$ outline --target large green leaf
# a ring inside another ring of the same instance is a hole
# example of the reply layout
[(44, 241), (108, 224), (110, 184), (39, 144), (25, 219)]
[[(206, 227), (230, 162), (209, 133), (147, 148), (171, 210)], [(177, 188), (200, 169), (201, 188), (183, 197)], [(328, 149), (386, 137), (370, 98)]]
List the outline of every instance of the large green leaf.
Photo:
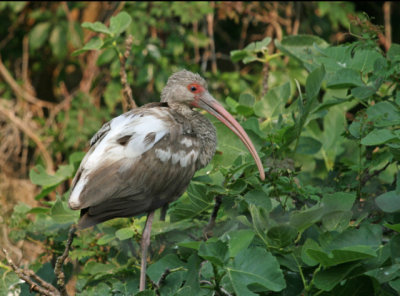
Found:
[(57, 200), (51, 209), (51, 216), (55, 222), (62, 224), (75, 222), (79, 216), (79, 211), (74, 211), (70, 209), (69, 208), (66, 204), (59, 199), (57, 199)]
[(317, 68), (311, 72), (307, 78), (305, 87), (307, 96), (310, 100), (317, 96), (320, 90), (322, 82), (324, 78), (326, 73), (325, 68), (322, 64), (321, 67)]
[(229, 251), (229, 255), (230, 257), (234, 257), (240, 252), (245, 249), (247, 249), (250, 244), (252, 241), (255, 235), (254, 231), (250, 229), (241, 229), (243, 230), (239, 230), (233, 231), (228, 233), (229, 239), (228, 243)]
[(361, 140), (361, 144), (368, 146), (380, 145), (397, 138), (397, 137), (391, 130), (387, 129), (374, 129)]
[(128, 27), (133, 19), (131, 17), (127, 12), (123, 11), (114, 17), (111, 17), (110, 24), (110, 30), (112, 34), (118, 35), (125, 31)]
[(278, 49), (303, 63), (304, 66), (310, 71), (311, 71), (319, 66), (314, 62), (317, 51), (313, 45), (318, 45), (318, 47), (323, 48), (327, 47), (328, 45), (324, 40), (316, 36), (310, 35), (293, 35), (291, 36), (286, 36), (282, 38), (282, 41), (275, 40), (274, 42)]
[(199, 250), (198, 255), (216, 265), (223, 266), (223, 265), (227, 258), (228, 253), (226, 252), (228, 251), (227, 244), (220, 241), (212, 242), (213, 241), (208, 241), (201, 244)]
[(349, 262), (376, 257), (376, 252), (368, 246), (361, 245), (357, 246), (351, 246), (347, 247), (337, 250), (332, 250), (332, 252), (328, 253), (324, 251), (320, 250), (313, 249), (311, 248), (306, 251), (309, 256), (314, 260), (318, 262), (322, 265), (326, 267), (333, 266)]
[(244, 250), (237, 255), (232, 262), (226, 268), (228, 278), (235, 293), (239, 296), (249, 296), (258, 295), (252, 292), (258, 292), (271, 290), (272, 291), (280, 291), (287, 287), (277, 259), (270, 253), (264, 249), (256, 247)]
[(398, 192), (394, 191), (389, 191), (377, 197), (375, 201), (379, 208), (385, 212), (392, 213), (400, 211), (400, 195)]
[(358, 267), (358, 265), (353, 263), (346, 263), (348, 264), (343, 264), (332, 267), (319, 272), (315, 275), (314, 279), (314, 283), (317, 288), (326, 291), (330, 291), (337, 285), (347, 277), (354, 269)]

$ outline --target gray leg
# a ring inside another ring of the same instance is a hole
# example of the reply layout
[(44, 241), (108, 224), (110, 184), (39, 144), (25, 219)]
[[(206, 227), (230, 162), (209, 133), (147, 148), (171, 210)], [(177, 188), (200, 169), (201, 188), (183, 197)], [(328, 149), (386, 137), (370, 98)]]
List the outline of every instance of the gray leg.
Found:
[(146, 278), (147, 258), (148, 248), (150, 244), (150, 239), (151, 229), (155, 211), (153, 211), (148, 214), (144, 230), (142, 235), (141, 244), (141, 265), (140, 282), (139, 291), (143, 291), (145, 290), (146, 282)]

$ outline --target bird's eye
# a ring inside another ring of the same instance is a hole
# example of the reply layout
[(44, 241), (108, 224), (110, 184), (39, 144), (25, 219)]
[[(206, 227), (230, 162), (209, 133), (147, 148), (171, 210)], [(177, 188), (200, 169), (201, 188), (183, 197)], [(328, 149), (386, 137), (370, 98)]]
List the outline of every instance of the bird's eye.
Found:
[(197, 91), (197, 87), (195, 86), (191, 86), (190, 89), (191, 92), (196, 92)]

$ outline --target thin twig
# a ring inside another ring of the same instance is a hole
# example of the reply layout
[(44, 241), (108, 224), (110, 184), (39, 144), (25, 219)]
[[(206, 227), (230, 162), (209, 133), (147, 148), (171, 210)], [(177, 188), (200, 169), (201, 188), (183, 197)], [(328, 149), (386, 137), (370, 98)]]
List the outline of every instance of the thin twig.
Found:
[(361, 186), (365, 185), (370, 179), (378, 175), (386, 169), (391, 163), (392, 162), (388, 162), (383, 168), (376, 170), (371, 174), (367, 173), (369, 172), (367, 171), (365, 176), (361, 179)]
[(75, 233), (76, 233), (77, 229), (76, 225), (72, 225), (69, 231), (69, 233), (67, 243), (64, 251), (62, 255), (57, 258), (54, 270), (54, 272), (57, 278), (57, 284), (60, 290), (62, 296), (66, 296), (67, 294), (65, 284), (65, 275), (62, 268), (64, 264), (64, 262), (68, 256), (74, 237)]
[(211, 214), (209, 222), (204, 229), (203, 232), (205, 239), (208, 239), (211, 235), (212, 237), (212, 229), (214, 228), (215, 224), (219, 209), (222, 203), (222, 195), (219, 195), (215, 197), (215, 202), (213, 210)]
[(129, 35), (125, 41), (125, 50), (124, 54), (119, 54), (120, 66), (120, 72), (121, 82), (123, 86), (124, 99), (123, 103), (124, 111), (126, 111), (137, 107), (132, 95), (132, 90), (128, 82), (127, 75), (125, 67), (126, 67), (126, 62), (130, 54), (132, 46), (133, 40), (133, 36)]
[[(39, 277), (31, 270), (24, 270), (15, 265), (15, 264), (10, 257), (7, 251), (3, 247), (3, 251), (6, 257), (8, 265), (12, 268), (19, 278), (23, 280), (30, 286), (30, 290), (37, 292), (43, 295), (50, 296), (61, 296), (60, 292), (52, 285), (45, 281)], [(33, 281), (36, 280), (37, 282)]]

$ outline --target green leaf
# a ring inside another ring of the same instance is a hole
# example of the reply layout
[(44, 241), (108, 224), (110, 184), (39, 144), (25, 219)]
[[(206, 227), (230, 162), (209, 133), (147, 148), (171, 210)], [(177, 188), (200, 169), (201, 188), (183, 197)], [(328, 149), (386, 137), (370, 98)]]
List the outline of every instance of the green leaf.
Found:
[(388, 213), (392, 213), (400, 211), (400, 194), (395, 191), (389, 191), (377, 197), (375, 201), (379, 208), (383, 211)]
[(282, 271), (276, 258), (264, 249), (258, 247), (244, 250), (237, 255), (233, 261), (226, 268), (228, 278), (233, 289), (236, 295), (241, 296), (256, 296), (257, 294), (253, 293), (252, 289), (256, 288), (256, 292), (267, 291), (275, 291), (277, 292), (283, 290), (286, 286)]
[(240, 252), (243, 250), (248, 248), (248, 247), (252, 241), (255, 235), (254, 231), (250, 229), (244, 229), (235, 231), (228, 233), (229, 239), (228, 243), (229, 251), (229, 257), (234, 257)]
[(347, 264), (343, 264), (326, 269), (327, 270), (320, 271), (315, 275), (314, 279), (314, 283), (317, 288), (326, 291), (330, 291), (337, 285), (347, 277), (354, 269), (358, 267), (358, 265), (353, 263), (349, 263)]
[(48, 38), (51, 29), (51, 25), (50, 22), (44, 22), (36, 25), (29, 33), (29, 45), (31, 50), (35, 50), (41, 47), (45, 42)]
[(384, 101), (373, 105), (373, 106), (368, 107), (366, 113), (368, 117), (368, 121), (373, 121), (375, 127), (386, 127), (394, 125), (400, 125), (400, 111), (398, 107), (394, 104), (388, 101)]
[(179, 259), (177, 255), (173, 254), (168, 254), (153, 264), (148, 267), (147, 274), (152, 281), (157, 283), (160, 278), (167, 268), (168, 269), (173, 269), (186, 266), (185, 265), (180, 259)]
[(353, 215), (352, 211), (339, 211), (335, 212), (331, 212), (326, 214), (322, 217), (322, 223), (324, 227), (327, 231), (336, 231), (341, 232), (347, 228)]
[(264, 208), (268, 213), (272, 208), (272, 206), (271, 201), (267, 193), (262, 190), (251, 190), (246, 193), (244, 197), (247, 203), (255, 205)]
[(282, 38), (282, 41), (274, 40), (275, 44), (278, 49), (301, 62), (309, 71), (311, 71), (320, 66), (315, 63), (315, 56), (317, 53), (315, 46), (316, 44), (320, 48), (325, 48), (329, 45), (325, 41), (317, 36), (311, 35), (293, 35), (291, 36), (286, 36)]
[(112, 32), (110, 30), (107, 26), (100, 22), (91, 23), (89, 22), (84, 22), (82, 25), (82, 27), (92, 31), (100, 33), (104, 33), (108, 35), (111, 35)]
[(115, 235), (118, 239), (123, 240), (129, 239), (133, 237), (135, 233), (135, 232), (132, 228), (128, 227), (129, 228), (122, 228), (117, 231), (116, 231)]
[(387, 53), (387, 56), (389, 60), (394, 61), (400, 61), (400, 44), (394, 43), (393, 42), (390, 48)]
[(89, 42), (85, 44), (83, 48), (75, 51), (72, 54), (72, 56), (76, 56), (86, 51), (93, 50), (99, 50), (103, 45), (103, 40), (96, 36), (89, 41)]
[(111, 17), (110, 24), (110, 30), (113, 34), (118, 35), (125, 31), (129, 26), (132, 20), (131, 16), (126, 12), (125, 11), (121, 11), (117, 16), (113, 17)]
[(198, 215), (207, 209), (211, 208), (213, 204), (213, 200), (212, 196), (207, 194), (208, 187), (204, 184), (192, 181), (189, 185), (187, 190), (185, 194), (173, 204), (170, 207), (169, 213), (170, 213), (172, 222), (175, 222), (179, 220), (185, 220), (194, 217)]
[(400, 264), (394, 264), (389, 266), (381, 267), (365, 272), (365, 274), (374, 278), (381, 284), (385, 283), (394, 279), (398, 277), (399, 275), (400, 268)]
[(106, 234), (102, 236), (97, 242), (98, 245), (103, 245), (107, 244), (111, 241), (115, 239), (115, 234)]
[(311, 137), (305, 137), (301, 136), (299, 139), (299, 142), (297, 146), (296, 153), (301, 154), (313, 155), (318, 152), (321, 148), (322, 147), (322, 143), (319, 141)]
[(355, 70), (347, 68), (343, 68), (331, 74), (327, 75), (327, 87), (330, 88), (345, 88), (363, 86), (365, 85), (361, 79), (360, 73)]
[(64, 203), (59, 199), (57, 199), (55, 203), (51, 209), (51, 216), (53, 220), (57, 223), (58, 223), (62, 224), (75, 222), (79, 216), (79, 211), (74, 211), (68, 208), (65, 203)]
[(93, 261), (89, 261), (89, 262), (85, 264), (84, 268), (84, 272), (91, 275), (95, 275), (112, 274), (112, 272), (115, 268), (115, 266), (113, 264), (109, 263), (110, 264), (105, 264)]
[(29, 176), (32, 183), (38, 185), (39, 185), (45, 188), (55, 186), (59, 184), (66, 179), (64, 176), (55, 174), (55, 175), (48, 175), (44, 167), (40, 165), (38, 165), (38, 166), (30, 170)]
[(249, 55), (248, 51), (244, 50), (234, 50), (230, 52), (230, 55), (233, 62), (237, 62), (242, 60)]
[(351, 90), (351, 95), (355, 97), (356, 98), (363, 100), (368, 98), (374, 95), (377, 91), (377, 89), (373, 87), (369, 86), (358, 86), (360, 87), (356, 87)]
[(307, 78), (305, 87), (306, 89), (306, 93), (309, 99), (313, 98), (317, 96), (320, 90), (323, 79), (324, 81), (325, 73), (325, 69), (323, 65), (320, 66), (322, 67), (317, 68), (311, 72)]
[(400, 224), (394, 224), (392, 225), (387, 223), (382, 225), (385, 226), (385, 227), (393, 230), (397, 232), (400, 232)]
[(54, 27), (51, 33), (49, 41), (53, 53), (58, 59), (62, 59), (65, 58), (68, 52), (67, 43), (67, 27), (66, 23), (63, 22), (58, 25)]
[(297, 231), (294, 227), (287, 225), (278, 225), (280, 226), (275, 226), (269, 229), (267, 233), (267, 237), (268, 237), (272, 245), (273, 245), (280, 248), (288, 247), (287, 246), (293, 243), (297, 236)]
[(374, 129), (361, 140), (361, 144), (367, 146), (371, 146), (380, 145), (397, 138), (397, 137), (391, 130), (385, 129)]
[(309, 256), (314, 260), (318, 262), (325, 267), (333, 266), (349, 262), (357, 261), (363, 259), (367, 259), (376, 257), (376, 251), (372, 250), (371, 247), (363, 245), (356, 246), (351, 246), (336, 250), (332, 250), (332, 252), (326, 252), (321, 250), (311, 249), (311, 248), (306, 251)]
[(223, 266), (224, 263), (227, 257), (227, 248), (228, 250), (226, 243), (224, 243), (220, 241), (212, 242), (208, 241), (206, 242), (201, 244), (199, 250), (198, 255), (216, 265)]
[(318, 264), (318, 262), (319, 261), (315, 260), (308, 255), (307, 250), (311, 249), (316, 250), (321, 250), (321, 248), (316, 241), (310, 238), (307, 238), (305, 242), (301, 248), (301, 258), (303, 262), (310, 266), (314, 266)]

